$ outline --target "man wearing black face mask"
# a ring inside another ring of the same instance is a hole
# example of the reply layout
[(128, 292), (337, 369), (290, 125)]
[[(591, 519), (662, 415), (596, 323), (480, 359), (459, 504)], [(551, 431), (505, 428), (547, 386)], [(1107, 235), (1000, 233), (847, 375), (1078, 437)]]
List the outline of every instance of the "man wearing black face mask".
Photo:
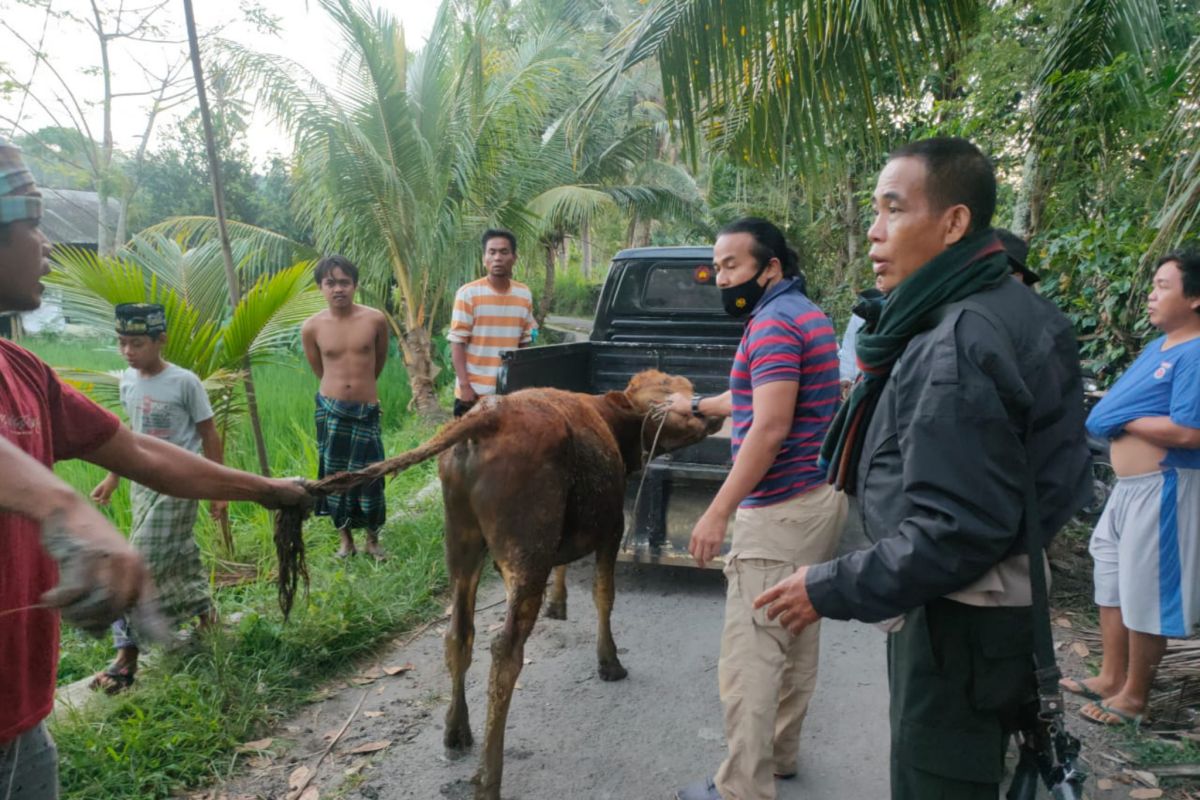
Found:
[(755, 595), (801, 566), (822, 561), (832, 556), (846, 518), (846, 497), (827, 484), (817, 462), (820, 446), (837, 407), (839, 392), (837, 343), (831, 321), (805, 294), (797, 254), (788, 247), (781, 230), (766, 220), (748, 217), (722, 228), (714, 246), (714, 262), (725, 308), (732, 316), (748, 318), (731, 374), (729, 392), (713, 398), (673, 397), (674, 411), (732, 417), (734, 466), (718, 493), (693, 530), (689, 551), (701, 566), (718, 556), (732, 517), (733, 542), (725, 566), (728, 588), (719, 667), (719, 680), (729, 754), (714, 778), (680, 789), (679, 800), (774, 800), (776, 779), (795, 775), (801, 725), (816, 682), (819, 631), (814, 629), (795, 637), (751, 608)]

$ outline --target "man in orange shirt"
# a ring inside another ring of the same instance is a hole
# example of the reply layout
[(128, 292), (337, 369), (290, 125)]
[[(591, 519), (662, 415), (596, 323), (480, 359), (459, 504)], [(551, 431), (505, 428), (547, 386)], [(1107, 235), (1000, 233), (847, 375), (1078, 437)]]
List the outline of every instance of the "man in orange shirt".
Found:
[(488, 229), (481, 237), (486, 277), (463, 285), (456, 293), (449, 335), (456, 380), (454, 414), (457, 418), (470, 409), (482, 395), (495, 394), (502, 353), (528, 345), (535, 339), (537, 326), (532, 309), (532, 294), (527, 286), (511, 279), (517, 255), (516, 237), (512, 232), (502, 229)]

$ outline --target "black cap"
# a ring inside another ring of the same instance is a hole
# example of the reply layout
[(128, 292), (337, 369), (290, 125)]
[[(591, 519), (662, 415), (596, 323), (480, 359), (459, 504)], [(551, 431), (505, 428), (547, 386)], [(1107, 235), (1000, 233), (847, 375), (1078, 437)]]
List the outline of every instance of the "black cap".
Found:
[(1020, 275), (1023, 282), (1027, 285), (1032, 286), (1041, 280), (1039, 275), (1027, 267), (1026, 263), (1028, 255), (1029, 246), (1026, 241), (1007, 229), (997, 228), (996, 233), (1007, 254), (1010, 266), (1014, 273)]
[(120, 335), (147, 335), (154, 337), (166, 332), (165, 307), (159, 304), (141, 303), (126, 303), (115, 306), (116, 326), (116, 332)]

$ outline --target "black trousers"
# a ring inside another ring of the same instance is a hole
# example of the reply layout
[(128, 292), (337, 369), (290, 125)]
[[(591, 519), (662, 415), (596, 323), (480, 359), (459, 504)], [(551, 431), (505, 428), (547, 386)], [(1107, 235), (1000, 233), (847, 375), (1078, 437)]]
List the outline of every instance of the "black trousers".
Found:
[(903, 628), (889, 637), (888, 654), (890, 694), (892, 800), (997, 800), (1004, 771), (1004, 758), (1009, 736), (1020, 727), (1020, 721), (1036, 697), (1032, 652), (1032, 624), (1030, 608), (981, 608), (941, 599), (907, 613)]

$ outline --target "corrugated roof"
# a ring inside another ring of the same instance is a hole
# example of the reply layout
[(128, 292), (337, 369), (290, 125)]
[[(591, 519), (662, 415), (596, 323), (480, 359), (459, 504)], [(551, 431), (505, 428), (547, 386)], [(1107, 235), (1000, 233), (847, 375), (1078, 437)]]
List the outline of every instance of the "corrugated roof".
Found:
[[(98, 220), (99, 200), (98, 193), (87, 191), (41, 188), (44, 204), (41, 228), (52, 243), (59, 244), (96, 247), (98, 243)], [(115, 232), (120, 205), (118, 200), (110, 197), (108, 201), (110, 229)]]

